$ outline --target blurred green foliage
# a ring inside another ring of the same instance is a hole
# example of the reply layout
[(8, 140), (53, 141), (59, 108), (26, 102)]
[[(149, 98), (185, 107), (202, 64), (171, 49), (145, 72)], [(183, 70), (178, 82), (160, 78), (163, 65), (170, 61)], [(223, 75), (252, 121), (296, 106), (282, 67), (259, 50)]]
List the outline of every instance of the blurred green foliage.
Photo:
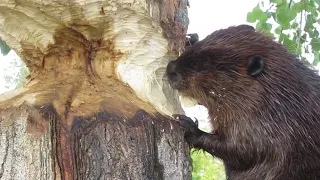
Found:
[(315, 65), (319, 64), (320, 56), (320, 41), (319, 37), (320, 23), (319, 13), (320, 9), (320, 0), (272, 0), (268, 1), (260, 1), (252, 11), (247, 14), (247, 21), (250, 23), (256, 23), (256, 29), (260, 30), (274, 37), (288, 49), (288, 50), (297, 55), (304, 61), (308, 59)]
[(205, 151), (192, 149), (191, 152), (191, 156), (193, 165), (192, 180), (224, 180), (226, 179), (224, 170), (224, 166), (221, 160), (218, 159), (213, 157), (213, 156), (206, 152)]

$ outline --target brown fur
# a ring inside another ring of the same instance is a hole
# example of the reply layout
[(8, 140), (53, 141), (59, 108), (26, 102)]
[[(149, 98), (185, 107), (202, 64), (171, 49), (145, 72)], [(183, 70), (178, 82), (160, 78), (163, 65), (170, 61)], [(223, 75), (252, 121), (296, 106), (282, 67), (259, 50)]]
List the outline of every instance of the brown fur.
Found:
[[(271, 38), (244, 25), (240, 25), (216, 31), (187, 50), (167, 67), (167, 74), (171, 86), (185, 95), (196, 99), (202, 104), (208, 108), (209, 114), (214, 130), (211, 134), (203, 132), (189, 122), (186, 117), (181, 116), (182, 125), (185, 129), (188, 142), (196, 148), (203, 149), (224, 161), (228, 179), (251, 180), (261, 179), (270, 180), (306, 180), (320, 179), (320, 78), (317, 73), (307, 67), (283, 46), (275, 42)], [(264, 58), (265, 66), (260, 75), (254, 77), (247, 74), (246, 66), (248, 57), (258, 55)]]

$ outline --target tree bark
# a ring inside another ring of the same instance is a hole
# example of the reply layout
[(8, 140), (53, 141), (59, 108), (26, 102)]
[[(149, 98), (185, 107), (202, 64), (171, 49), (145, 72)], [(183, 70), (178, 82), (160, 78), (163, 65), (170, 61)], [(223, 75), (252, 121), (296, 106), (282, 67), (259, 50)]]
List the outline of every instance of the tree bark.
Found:
[(0, 96), (0, 179), (140, 179), (191, 179), (191, 166), (188, 147), (178, 123), (169, 117), (174, 113), (183, 113), (177, 93), (170, 88), (164, 75), (166, 64), (177, 56), (183, 49), (188, 22), (187, 13), (187, 0), (153, 0), (87, 1), (78, 0), (70, 1), (55, 0), (37, 1), (0, 0), (0, 38), (15, 50), (28, 67), (31, 74), (28, 81), (23, 87)]

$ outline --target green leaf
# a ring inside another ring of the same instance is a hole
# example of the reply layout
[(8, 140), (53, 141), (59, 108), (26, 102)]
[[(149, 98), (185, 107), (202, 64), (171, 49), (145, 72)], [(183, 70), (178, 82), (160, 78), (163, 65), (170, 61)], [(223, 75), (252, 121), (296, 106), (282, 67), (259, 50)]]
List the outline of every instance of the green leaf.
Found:
[(283, 33), (283, 44), (290, 52), (295, 53), (296, 53), (296, 51), (297, 43), (293, 40), (290, 39), (288, 35), (284, 35)]
[(262, 20), (266, 18), (266, 14), (260, 9), (259, 4), (253, 9), (252, 13), (254, 17), (258, 20)]
[(277, 15), (278, 14), (274, 13), (272, 15), (274, 21), (277, 22)]
[(315, 1), (320, 7), (320, 0), (314, 0)]
[(281, 25), (279, 26), (275, 29), (275, 33), (277, 34), (281, 34), (282, 26)]
[(314, 38), (310, 41), (312, 42), (310, 43), (312, 47), (313, 51), (320, 51), (320, 39), (316, 38)]
[(215, 179), (224, 180), (226, 179), (224, 169), (224, 167), (222, 163), (218, 163), (214, 157), (208, 153), (203, 151), (194, 151), (194, 149), (191, 150), (191, 155), (193, 167), (192, 178), (193, 180), (197, 179), (198, 180), (202, 180)]
[(291, 6), (291, 10), (293, 14), (294, 12), (296, 15), (294, 16), (298, 15), (296, 14), (300, 12), (304, 9), (304, 5), (303, 1), (299, 1), (301, 2), (295, 3)]
[(273, 12), (268, 11), (264, 13), (266, 14), (265, 15), (269, 18), (273, 16), (274, 15), (276, 14)]
[(317, 29), (314, 29), (313, 33), (311, 35), (312, 37), (310, 38), (319, 38), (319, 31), (318, 33)]
[(295, 18), (290, 17), (289, 14), (288, 10), (283, 8), (279, 9), (278, 8), (277, 18), (276, 18), (278, 23), (281, 24), (284, 29), (289, 29), (290, 27), (290, 21), (294, 19)]
[(314, 29), (315, 29), (313, 25), (316, 21), (312, 15), (310, 14), (308, 14), (307, 17), (306, 23), (304, 29), (304, 31), (309, 32), (307, 33), (312, 34)]
[(286, 9), (288, 17), (288, 21), (292, 21), (293, 20), (297, 17), (298, 13), (302, 12), (302, 11), (304, 7), (304, 5), (302, 1), (301, 1), (297, 3), (294, 3), (291, 7), (291, 8)]
[(282, 43), (283, 43), (284, 38), (285, 34), (281, 33), (279, 37), (279, 42)]
[(299, 25), (298, 23), (294, 22), (291, 26), (292, 29), (296, 29)]
[(268, 23), (264, 23), (262, 27), (266, 30), (270, 32), (272, 28), (272, 24)]
[(261, 21), (257, 23), (256, 28), (256, 29), (261, 30), (266, 34), (270, 35), (271, 36), (275, 36), (270, 32), (272, 28), (272, 24), (264, 22), (261, 22)]
[(271, 0), (271, 2), (276, 3), (278, 5), (282, 4), (283, 0)]
[(315, 66), (317, 66), (320, 60), (320, 52), (318, 51), (314, 53), (314, 57), (313, 64)]
[(312, 5), (307, 5), (306, 11), (308, 12), (312, 12), (310, 13), (315, 14), (317, 11), (316, 7)]
[(261, 21), (265, 20), (266, 21), (268, 17), (267, 14), (264, 13), (260, 8), (259, 4), (258, 3), (257, 5), (252, 11), (252, 12), (247, 13), (247, 22), (254, 23), (258, 20)]
[[(311, 18), (314, 23), (317, 22), (317, 16), (314, 15), (314, 13), (312, 14), (306, 15), (309, 16), (310, 20)], [(307, 18), (308, 18), (308, 17), (307, 16)]]
[(250, 13), (247, 13), (247, 22), (251, 23), (255, 23), (256, 22), (256, 18), (254, 16), (252, 12), (248, 12)]
[(284, 23), (286, 24), (281, 24), (283, 29), (283, 30), (287, 30), (290, 29), (291, 25), (290, 27), (290, 23)]
[(8, 54), (9, 53), (11, 49), (10, 48), (4, 41), (0, 40), (0, 48), (1, 52), (4, 56)]

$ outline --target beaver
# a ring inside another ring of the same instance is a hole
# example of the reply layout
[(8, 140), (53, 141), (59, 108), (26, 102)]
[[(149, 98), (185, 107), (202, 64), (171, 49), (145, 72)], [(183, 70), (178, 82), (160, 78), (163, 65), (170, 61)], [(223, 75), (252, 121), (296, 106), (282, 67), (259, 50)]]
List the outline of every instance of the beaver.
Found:
[(197, 42), (199, 41), (199, 37), (197, 33), (189, 33), (191, 34), (187, 34), (185, 44), (185, 48), (187, 48), (191, 46)]
[(172, 88), (178, 90), (181, 95), (194, 99), (207, 108), (213, 130), (212, 132), (202, 132), (194, 121), (185, 115), (172, 115), (180, 120), (181, 126), (185, 132), (185, 137), (190, 146), (206, 151), (214, 156), (223, 160), (226, 172), (227, 179), (238, 180), (303, 180), (320, 179), (320, 78), (316, 71), (311, 69), (301, 62), (297, 56), (290, 52), (282, 45), (274, 41), (274, 39), (258, 31), (253, 26), (243, 24), (218, 30), (214, 32), (184, 51), (177, 59), (168, 63), (166, 71), (166, 75)]

